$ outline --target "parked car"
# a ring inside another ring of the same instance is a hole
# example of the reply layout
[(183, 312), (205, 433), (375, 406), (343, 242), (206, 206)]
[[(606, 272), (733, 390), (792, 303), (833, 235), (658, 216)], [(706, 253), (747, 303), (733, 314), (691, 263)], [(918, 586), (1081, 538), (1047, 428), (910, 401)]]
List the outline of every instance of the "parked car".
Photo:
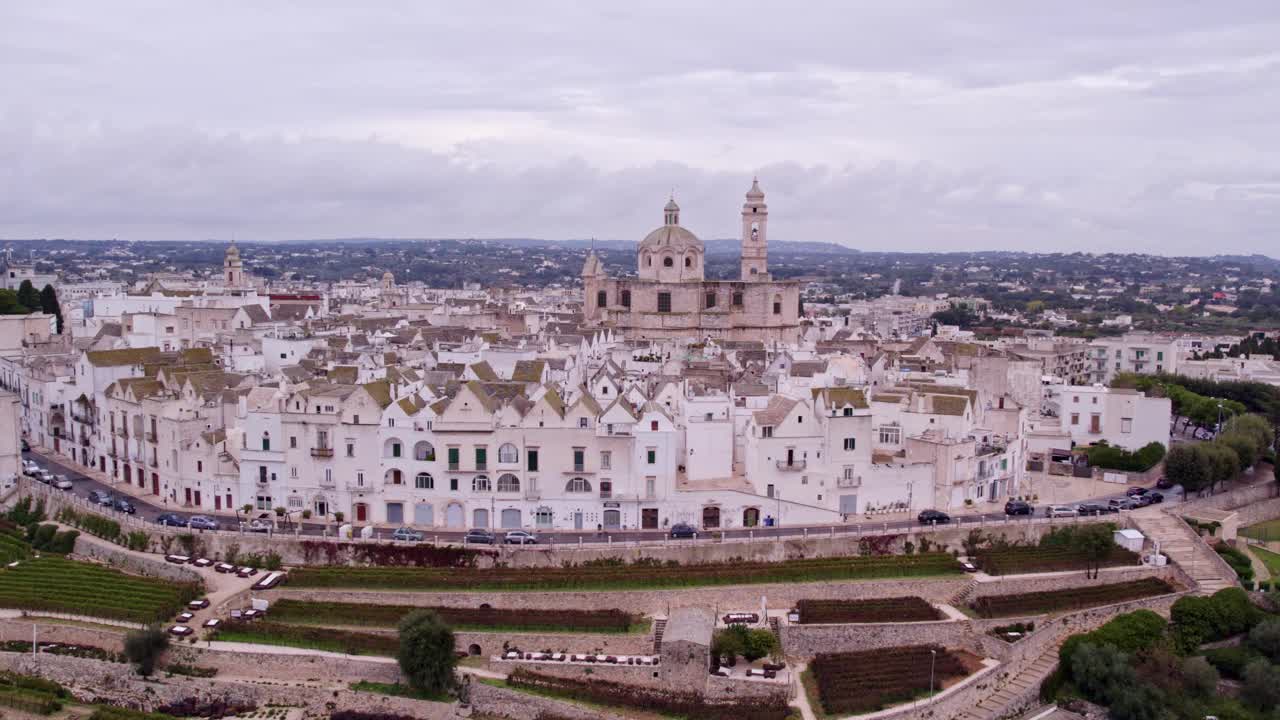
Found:
[(538, 540), (535, 534), (522, 530), (513, 530), (507, 532), (504, 537), (504, 543), (521, 545), (532, 544), (538, 544)]
[(38, 469), (35, 474), (35, 479), (45, 484), (52, 484), (54, 480), (54, 475), (46, 469)]
[(268, 520), (260, 518), (256, 518), (243, 525), (244, 529), (250, 532), (263, 533), (269, 533), (272, 529), (272, 523)]
[(494, 534), (488, 530), (480, 528), (473, 528), (467, 532), (464, 538), (464, 543), (469, 544), (495, 544), (496, 540)]
[(89, 502), (101, 505), (108, 506), (112, 505), (114, 503), (114, 499), (110, 493), (111, 492), (97, 490), (89, 491), (88, 498)]
[(1033, 507), (1029, 503), (1019, 500), (1011, 499), (1006, 502), (1004, 510), (1005, 514), (1010, 516), (1019, 515), (1025, 515), (1029, 516), (1033, 515)]
[(184, 527), (188, 525), (187, 519), (174, 513), (162, 513), (156, 517), (156, 523), (163, 526)]
[(219, 525), (217, 521), (207, 516), (200, 515), (190, 516), (188, 526), (193, 529), (208, 530), (219, 530)]
[(242, 566), (236, 570), (237, 577), (244, 578), (248, 578), (257, 575), (259, 571), (255, 568), (247, 566)]
[(190, 627), (181, 625), (176, 625), (169, 628), (168, 632), (174, 636), (183, 637), (192, 635), (194, 631)]
[(1155, 488), (1163, 490), (1171, 489), (1174, 487), (1174, 483), (1166, 477), (1162, 476), (1157, 482)]
[(1163, 501), (1163, 494), (1158, 492), (1151, 492), (1137, 498), (1137, 503), (1138, 507), (1145, 507), (1149, 505), (1160, 503)]
[(951, 517), (947, 514), (941, 511), (935, 510), (924, 510), (918, 514), (918, 522), (921, 524), (946, 524), (951, 522)]
[(1108, 505), (1113, 511), (1132, 510), (1139, 506), (1134, 500), (1128, 498), (1120, 499), (1116, 498), (1109, 501)]
[(122, 497), (116, 499), (113, 504), (113, 507), (118, 511), (127, 514), (136, 514), (136, 507), (127, 499)]
[(216, 572), (222, 574), (234, 573), (236, 569), (236, 566), (223, 562), (218, 562), (213, 567)]
[(416, 542), (422, 542), (424, 539), (424, 534), (409, 527), (399, 527), (393, 533), (392, 538), (397, 541)]
[(22, 452), (29, 452), (31, 449), (29, 442), (25, 439), (21, 439), (21, 448)]
[(686, 523), (677, 523), (671, 526), (669, 536), (673, 539), (696, 539), (698, 535), (698, 529)]
[(1065, 505), (1051, 505), (1046, 507), (1045, 512), (1046, 517), (1054, 518), (1065, 517), (1074, 517), (1079, 515), (1079, 511), (1075, 508)]
[(35, 462), (23, 459), (23, 474), (33, 478), (40, 468)]
[(1149, 492), (1148, 488), (1142, 487), (1134, 487), (1127, 489), (1126, 494), (1129, 497), (1134, 498), (1142, 496)]
[(1081, 503), (1076, 508), (1077, 514), (1081, 516), (1094, 516), (1108, 514), (1115, 511), (1110, 507), (1096, 503)]
[(70, 491), (74, 488), (72, 481), (65, 476), (61, 475), (55, 477), (53, 484), (54, 487), (61, 490)]

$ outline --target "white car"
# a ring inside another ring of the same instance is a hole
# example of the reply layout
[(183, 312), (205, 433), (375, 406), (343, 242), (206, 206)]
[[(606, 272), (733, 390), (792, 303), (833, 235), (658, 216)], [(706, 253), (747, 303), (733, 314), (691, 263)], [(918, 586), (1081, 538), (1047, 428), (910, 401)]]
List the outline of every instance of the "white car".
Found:
[(1079, 514), (1076, 508), (1064, 505), (1051, 505), (1046, 508), (1045, 512), (1046, 516), (1051, 518), (1068, 517), (1075, 517)]
[(66, 491), (70, 491), (74, 488), (72, 481), (65, 476), (58, 475), (52, 484), (55, 488)]

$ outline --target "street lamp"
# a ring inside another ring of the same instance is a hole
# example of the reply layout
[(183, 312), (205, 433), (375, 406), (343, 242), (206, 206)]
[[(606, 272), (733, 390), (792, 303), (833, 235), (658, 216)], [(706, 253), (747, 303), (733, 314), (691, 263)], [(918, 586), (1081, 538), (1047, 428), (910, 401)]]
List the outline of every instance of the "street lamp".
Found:
[(1220, 434), (1222, 427), (1222, 418), (1223, 404), (1220, 400), (1217, 404), (1218, 416), (1218, 421), (1217, 426), (1215, 430), (1215, 435)]
[(934, 692), (934, 672), (936, 661), (936, 656), (937, 652), (935, 648), (930, 650), (931, 656), (931, 662), (930, 679), (929, 694), (931, 700)]

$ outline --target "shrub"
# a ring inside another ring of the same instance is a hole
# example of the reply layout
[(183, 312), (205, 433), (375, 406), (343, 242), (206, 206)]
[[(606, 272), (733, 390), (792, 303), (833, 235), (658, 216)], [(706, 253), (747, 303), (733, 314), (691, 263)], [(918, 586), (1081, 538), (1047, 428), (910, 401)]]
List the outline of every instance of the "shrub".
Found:
[(1223, 676), (1238, 680), (1242, 678), (1244, 669), (1249, 662), (1256, 658), (1257, 654), (1248, 648), (1237, 646), (1216, 648), (1205, 651), (1204, 658)]
[(718, 657), (729, 657), (742, 656), (750, 662), (776, 653), (778, 649), (777, 639), (771, 631), (763, 629), (751, 629), (744, 625), (735, 625), (717, 632), (713, 641), (713, 653)]
[(124, 652), (129, 661), (136, 665), (138, 674), (146, 676), (151, 675), (154, 670), (156, 662), (161, 654), (167, 649), (169, 642), (168, 636), (158, 627), (152, 626), (144, 629), (131, 631), (126, 636), (124, 642)]
[(1249, 705), (1263, 711), (1268, 711), (1276, 707), (1280, 700), (1280, 669), (1273, 666), (1266, 660), (1262, 658), (1257, 658), (1248, 663), (1242, 674), (1243, 682), (1241, 690), (1241, 698)]
[(1219, 679), (1219, 671), (1203, 657), (1192, 657), (1185, 660), (1182, 666), (1182, 681), (1185, 688), (1194, 695), (1202, 697), (1208, 697), (1215, 693)]
[(1153, 442), (1144, 446), (1134, 453), (1112, 446), (1098, 444), (1085, 449), (1091, 466), (1109, 469), (1131, 472), (1145, 472), (1154, 466), (1164, 458), (1166, 450), (1164, 445), (1158, 442)]
[(1214, 549), (1232, 568), (1242, 580), (1253, 580), (1254, 572), (1250, 558), (1242, 551), (1224, 542), (1219, 542), (1214, 545)]
[(138, 551), (146, 551), (149, 546), (149, 535), (144, 531), (130, 531), (125, 538), (125, 544), (128, 549)]
[(1247, 631), (1261, 619), (1261, 611), (1253, 606), (1244, 590), (1237, 588), (1226, 588), (1209, 597), (1185, 596), (1176, 601), (1170, 609), (1175, 638), (1180, 648), (1185, 652), (1192, 652), (1203, 643), (1223, 639)]
[(451, 689), (454, 684), (454, 666), (456, 662), (453, 633), (433, 611), (424, 610), (413, 612), (402, 619), (398, 628), (400, 644), (397, 661), (410, 686), (423, 692), (436, 693)]
[(1128, 654), (1134, 654), (1153, 647), (1163, 638), (1167, 623), (1161, 616), (1149, 610), (1140, 610), (1118, 616), (1089, 633), (1070, 636), (1060, 649), (1059, 654), (1062, 667), (1069, 667), (1075, 650), (1082, 644), (1106, 645)]
[(1271, 617), (1259, 623), (1250, 630), (1248, 637), (1248, 646), (1268, 657), (1274, 662), (1280, 663), (1280, 618)]

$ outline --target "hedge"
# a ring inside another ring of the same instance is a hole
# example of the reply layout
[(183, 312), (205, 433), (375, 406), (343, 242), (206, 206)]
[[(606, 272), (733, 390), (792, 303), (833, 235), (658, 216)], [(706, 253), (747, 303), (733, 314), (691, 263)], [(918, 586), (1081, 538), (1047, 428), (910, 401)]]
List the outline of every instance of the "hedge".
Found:
[(1166, 451), (1165, 446), (1158, 442), (1151, 442), (1135, 452), (1131, 452), (1114, 446), (1099, 444), (1084, 448), (1091, 466), (1100, 468), (1131, 472), (1144, 472), (1153, 467), (1163, 459)]

